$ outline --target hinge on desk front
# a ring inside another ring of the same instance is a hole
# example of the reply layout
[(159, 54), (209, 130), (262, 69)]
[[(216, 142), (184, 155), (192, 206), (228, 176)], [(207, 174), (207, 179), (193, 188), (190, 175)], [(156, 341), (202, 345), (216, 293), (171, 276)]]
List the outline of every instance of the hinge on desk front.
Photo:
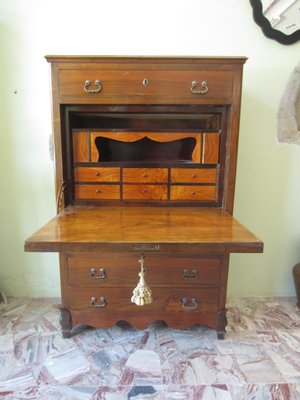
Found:
[(58, 215), (61, 210), (62, 204), (62, 200), (63, 194), (68, 185), (68, 183), (64, 181), (63, 181), (60, 186), (58, 192), (56, 202), (56, 211)]
[(136, 244), (135, 246), (134, 244), (134, 250), (137, 251), (158, 251), (160, 250), (160, 246), (158, 244), (156, 245), (152, 244), (154, 245), (149, 244), (151, 245)]

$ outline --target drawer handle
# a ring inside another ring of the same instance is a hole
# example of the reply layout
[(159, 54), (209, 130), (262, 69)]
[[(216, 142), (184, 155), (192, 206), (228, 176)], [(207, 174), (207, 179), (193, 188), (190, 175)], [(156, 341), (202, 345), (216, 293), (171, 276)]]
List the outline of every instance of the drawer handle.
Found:
[(102, 295), (100, 298), (99, 296), (99, 301), (97, 304), (97, 299), (96, 297), (92, 297), (91, 300), (91, 305), (96, 308), (102, 308), (106, 306), (107, 304), (105, 299)]
[(198, 306), (197, 300), (195, 298), (191, 298), (191, 301), (190, 301), (185, 297), (181, 299), (182, 307), (183, 309), (188, 310), (193, 310), (197, 308)]
[(98, 93), (102, 90), (102, 86), (100, 81), (99, 80), (95, 80), (94, 83), (95, 89), (90, 89), (90, 87), (92, 84), (90, 80), (86, 80), (84, 84), (84, 92), (91, 94)]
[(91, 268), (90, 273), (90, 277), (96, 279), (105, 279), (106, 277), (106, 273), (104, 268), (99, 268), (98, 274), (96, 268)]
[(191, 87), (191, 92), (194, 94), (198, 94), (203, 95), (207, 93), (208, 91), (208, 85), (206, 81), (202, 81), (201, 86), (205, 89), (201, 90), (197, 90), (195, 89), (198, 85), (199, 83), (197, 81), (193, 81)]
[(197, 279), (198, 277), (198, 270), (196, 269), (192, 269), (190, 272), (188, 269), (184, 269), (183, 274), (183, 278), (188, 280)]

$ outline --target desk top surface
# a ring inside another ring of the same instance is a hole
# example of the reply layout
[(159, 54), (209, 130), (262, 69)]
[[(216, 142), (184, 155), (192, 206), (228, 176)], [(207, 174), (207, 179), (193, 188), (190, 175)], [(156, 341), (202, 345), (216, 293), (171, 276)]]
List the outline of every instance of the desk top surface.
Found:
[(194, 252), (198, 253), (211, 252), (217, 253), (244, 252), (263, 252), (263, 242), (259, 239), (224, 210), (213, 208), (183, 207), (164, 207), (142, 206), (114, 207), (116, 206), (82, 207), (68, 207), (25, 241), (25, 251), (62, 252), (78, 252), (112, 250), (117, 251), (158, 250), (169, 252), (177, 251), (185, 253)]

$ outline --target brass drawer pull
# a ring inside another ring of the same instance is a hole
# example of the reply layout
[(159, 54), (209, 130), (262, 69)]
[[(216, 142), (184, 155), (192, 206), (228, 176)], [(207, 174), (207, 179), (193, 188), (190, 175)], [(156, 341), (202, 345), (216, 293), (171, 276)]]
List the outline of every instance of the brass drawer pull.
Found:
[(95, 89), (90, 89), (91, 84), (92, 84), (90, 80), (86, 80), (84, 84), (84, 92), (91, 94), (98, 93), (102, 90), (102, 86), (100, 80), (95, 80), (94, 83)]
[(184, 297), (184, 298), (181, 299), (181, 304), (183, 309), (188, 310), (193, 310), (197, 308), (198, 306), (197, 300), (195, 298), (191, 298), (191, 299), (190, 303), (188, 299)]
[(106, 277), (106, 273), (104, 268), (99, 268), (99, 270), (97, 274), (97, 269), (95, 268), (91, 268), (90, 273), (90, 277), (96, 279), (105, 279)]
[(184, 269), (183, 274), (182, 274), (184, 279), (197, 279), (198, 277), (198, 270), (196, 269), (192, 269), (190, 272), (188, 269)]
[(207, 93), (208, 91), (208, 85), (206, 81), (202, 81), (201, 86), (205, 89), (201, 90), (197, 90), (195, 89), (198, 85), (199, 83), (197, 81), (193, 81), (191, 87), (191, 92), (194, 94), (198, 94), (203, 95)]
[(102, 308), (106, 306), (107, 304), (105, 299), (102, 295), (100, 298), (99, 296), (99, 301), (97, 304), (97, 299), (96, 297), (92, 297), (91, 300), (91, 305), (96, 308)]

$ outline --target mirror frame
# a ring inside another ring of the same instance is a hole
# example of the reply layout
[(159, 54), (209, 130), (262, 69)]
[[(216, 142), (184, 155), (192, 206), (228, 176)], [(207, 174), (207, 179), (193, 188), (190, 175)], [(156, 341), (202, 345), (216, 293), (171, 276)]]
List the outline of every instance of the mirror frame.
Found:
[(273, 28), (272, 27), (268, 19), (263, 15), (262, 4), (261, 0), (250, 0), (250, 3), (253, 9), (253, 18), (256, 23), (260, 26), (265, 36), (271, 39), (273, 39), (282, 44), (288, 45), (294, 43), (300, 39), (300, 31), (299, 29), (291, 34), (287, 35), (280, 31)]

